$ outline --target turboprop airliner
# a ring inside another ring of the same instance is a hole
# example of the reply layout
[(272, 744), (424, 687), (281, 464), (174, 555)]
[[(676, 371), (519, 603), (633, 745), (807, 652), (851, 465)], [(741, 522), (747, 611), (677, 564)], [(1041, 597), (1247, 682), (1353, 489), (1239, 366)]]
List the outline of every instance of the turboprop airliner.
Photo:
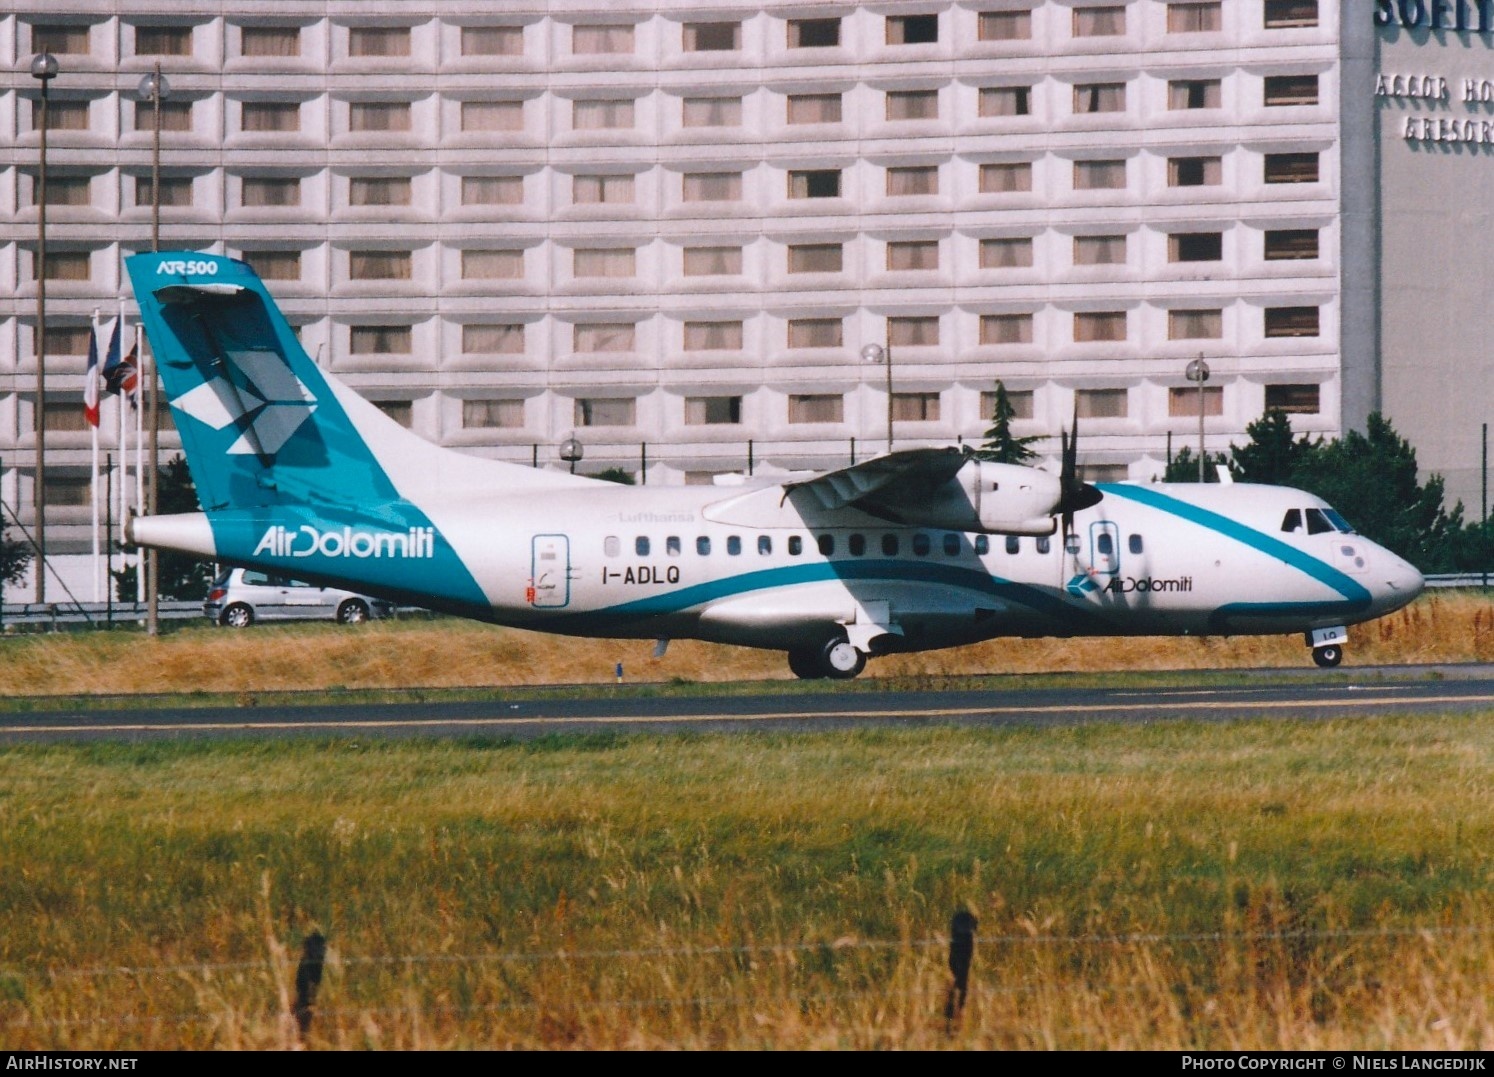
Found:
[(242, 261), (196, 252), (132, 255), (127, 267), (203, 511), (135, 518), (130, 529), (134, 543), (292, 576), (503, 625), (580, 636), (656, 639), (690, 638), (785, 651), (790, 670), (804, 678), (857, 676), (870, 656), (955, 646), (1005, 636), (1301, 634), (1321, 667), (1339, 664), (1349, 626), (1406, 606), (1424, 586), (1417, 569), (1360, 535), (1319, 498), (1293, 489), (1242, 484), (1087, 484), (1078, 478), (1076, 440), (1064, 435), (1060, 472), (981, 461), (956, 447), (900, 450), (837, 470), (742, 486), (635, 487), (470, 456), (435, 446), (402, 427), (310, 359), (258, 276)]

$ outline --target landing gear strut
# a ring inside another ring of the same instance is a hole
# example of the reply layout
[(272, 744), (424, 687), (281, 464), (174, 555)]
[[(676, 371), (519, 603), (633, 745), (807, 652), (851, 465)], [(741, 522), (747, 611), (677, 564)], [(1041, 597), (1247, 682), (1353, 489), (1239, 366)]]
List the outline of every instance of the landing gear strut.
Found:
[(821, 645), (791, 649), (787, 654), (789, 668), (800, 679), (853, 679), (865, 669), (866, 655), (843, 637), (833, 637)]

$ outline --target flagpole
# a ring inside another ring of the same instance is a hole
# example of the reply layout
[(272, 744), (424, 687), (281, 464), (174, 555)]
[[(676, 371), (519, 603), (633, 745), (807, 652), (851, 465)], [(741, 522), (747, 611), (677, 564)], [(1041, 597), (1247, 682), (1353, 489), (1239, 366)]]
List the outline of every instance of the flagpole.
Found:
[(98, 396), (98, 377), (99, 371), (96, 354), (100, 312), (95, 308), (92, 321), (90, 353), (94, 360), (86, 374), (91, 386), (86, 390), (94, 410), (90, 418), (91, 448), (91, 520), (93, 571), (93, 602), (101, 601), (100, 580), (100, 544), (99, 461)]
[[(136, 488), (136, 517), (144, 517), (144, 469), (143, 444), (144, 438), (142, 409), (139, 405), (140, 366), (143, 362), (142, 356), (143, 324), (136, 324), (135, 350), (137, 369), (134, 407), (135, 419)], [(137, 547), (136, 557), (137, 603), (144, 604), (146, 597), (145, 564), (146, 558)]]

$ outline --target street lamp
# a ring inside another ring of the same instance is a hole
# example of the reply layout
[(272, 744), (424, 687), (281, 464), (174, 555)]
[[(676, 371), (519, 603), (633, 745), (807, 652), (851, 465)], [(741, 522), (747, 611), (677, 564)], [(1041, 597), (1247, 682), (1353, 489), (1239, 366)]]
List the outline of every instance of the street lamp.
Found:
[(1202, 484), (1205, 480), (1204, 420), (1205, 416), (1205, 383), (1209, 379), (1210, 371), (1208, 364), (1200, 357), (1189, 362), (1185, 370), (1186, 379), (1198, 384), (1198, 413), (1199, 435), (1198, 480)]
[(561, 459), (569, 464), (571, 474), (575, 473), (576, 464), (583, 458), (584, 450), (581, 442), (573, 435), (562, 442), (559, 448), (559, 454)]
[(36, 196), (38, 229), (35, 271), (37, 290), (37, 318), (35, 342), (36, 373), (35, 412), (35, 473), (34, 484), (35, 538), (37, 554), (35, 582), (35, 599), (38, 604), (45, 603), (46, 548), (45, 541), (45, 407), (46, 267), (47, 147), (49, 88), (50, 80), (57, 76), (59, 69), (55, 56), (43, 51), (32, 59), (30, 70), (32, 76), (40, 81), (39, 142), (39, 166)]
[(886, 348), (874, 342), (862, 347), (861, 356), (865, 362), (877, 364), (885, 363), (886, 371), (886, 400), (887, 452), (891, 454), (893, 447), (893, 416), (892, 361), (890, 345)]
[[(159, 236), (161, 196), (160, 185), (161, 102), (170, 96), (169, 82), (161, 73), (159, 61), (152, 72), (142, 77), (138, 86), (139, 99), (151, 102), (153, 113), (152, 201), (152, 250), (157, 253), (160, 249)], [(159, 385), (152, 351), (150, 355), (147, 419), (149, 430), (149, 450), (150, 466), (147, 473), (146, 502), (147, 512), (153, 516), (158, 510), (159, 426)], [(147, 634), (157, 636), (159, 629), (159, 612), (158, 551), (152, 547), (147, 554), (146, 586), (147, 602)]]

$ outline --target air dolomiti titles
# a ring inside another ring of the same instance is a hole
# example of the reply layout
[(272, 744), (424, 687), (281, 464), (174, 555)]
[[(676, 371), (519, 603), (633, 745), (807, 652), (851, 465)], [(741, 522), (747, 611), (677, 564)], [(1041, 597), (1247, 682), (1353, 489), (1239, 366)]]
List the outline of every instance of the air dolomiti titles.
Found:
[(265, 532), (252, 554), (301, 558), (319, 554), (326, 557), (381, 558), (434, 558), (434, 527), (414, 527), (403, 533), (375, 532), (344, 527), (339, 530), (320, 530), (309, 525), (292, 528), (274, 525)]

